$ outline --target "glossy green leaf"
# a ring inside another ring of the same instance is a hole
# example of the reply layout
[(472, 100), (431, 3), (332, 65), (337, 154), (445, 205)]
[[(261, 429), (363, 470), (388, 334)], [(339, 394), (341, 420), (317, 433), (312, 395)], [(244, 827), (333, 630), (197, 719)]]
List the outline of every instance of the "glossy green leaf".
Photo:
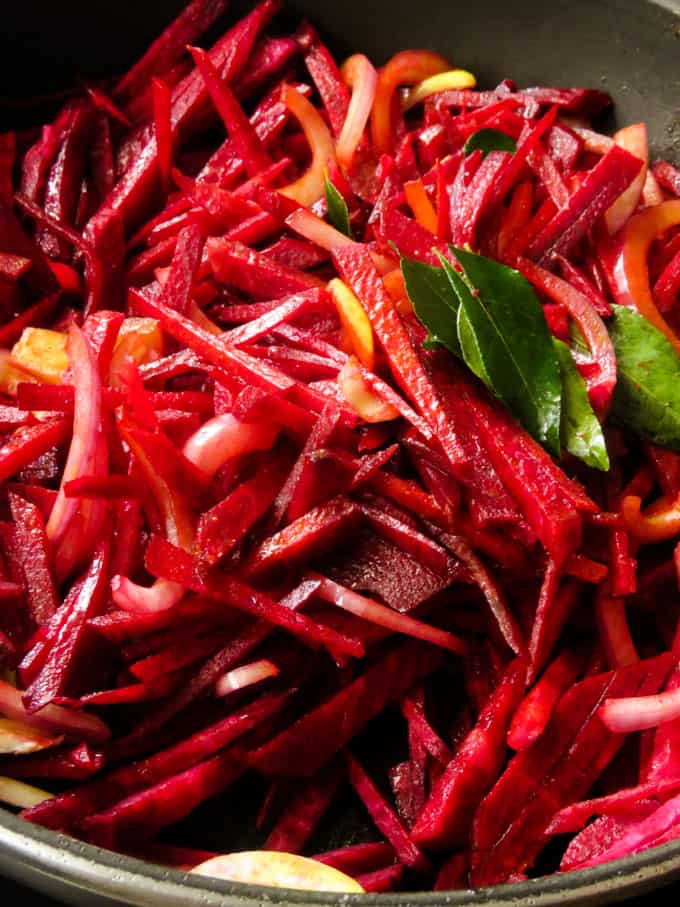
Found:
[(336, 229), (348, 237), (353, 238), (350, 223), (349, 210), (345, 199), (330, 180), (327, 173), (325, 175), (325, 194), (329, 221)]
[(440, 268), (412, 259), (401, 257), (401, 268), (408, 296), (419, 319), (429, 332), (427, 345), (441, 344), (457, 357), (462, 357), (456, 325), (459, 301), (444, 271)]
[(608, 324), (617, 357), (617, 380), (612, 409), (612, 418), (641, 436), (661, 446), (680, 450), (680, 358), (669, 340), (643, 316), (631, 308), (615, 305), (613, 320)]
[(528, 281), (517, 271), (485, 257), (462, 249), (452, 249), (464, 271), (466, 282), (473, 289), (461, 297), (460, 301), (465, 310), (470, 329), (476, 337), (476, 344), (488, 385), (497, 397), (503, 401), (533, 436), (555, 454), (559, 456), (562, 386), (558, 361), (540, 301)]
[(481, 150), (484, 158), (490, 151), (503, 151), (513, 153), (516, 151), (516, 142), (511, 137), (500, 131), (492, 128), (483, 128), (472, 134), (467, 140), (464, 146), (464, 155), (467, 156), (476, 150)]
[(562, 380), (562, 411), (561, 432), (562, 442), (567, 451), (593, 468), (608, 472), (610, 465), (603, 430), (590, 403), (586, 385), (575, 365), (569, 347), (557, 338), (552, 338), (558, 359)]

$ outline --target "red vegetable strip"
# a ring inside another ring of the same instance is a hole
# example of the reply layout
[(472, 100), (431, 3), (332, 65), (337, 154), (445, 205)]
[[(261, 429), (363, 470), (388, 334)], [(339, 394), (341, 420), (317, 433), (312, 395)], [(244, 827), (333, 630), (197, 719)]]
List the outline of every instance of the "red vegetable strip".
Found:
[(330, 764), (318, 776), (303, 784), (286, 808), (267, 838), (263, 846), (264, 850), (282, 851), (289, 853), (301, 853), (335, 797), (342, 779), (342, 773), (338, 764)]
[(386, 842), (377, 842), (373, 843), (361, 843), (317, 854), (312, 858), (353, 876), (363, 873), (369, 872), (393, 863), (395, 858), (394, 849)]
[(113, 90), (115, 96), (119, 98), (132, 98), (140, 93), (146, 86), (151, 77), (162, 73), (171, 67), (184, 52), (187, 44), (193, 43), (222, 15), (228, 4), (228, 0), (192, 0), (149, 47), (142, 57), (134, 64), (116, 84)]
[(356, 244), (352, 246), (333, 250), (333, 258), (343, 278), (352, 288), (364, 307), (378, 339), (385, 351), (396, 379), (408, 397), (415, 401), (421, 413), (437, 436), (452, 465), (456, 467), (464, 463), (464, 457), (458, 437), (411, 343), (393, 304), (383, 288), (382, 282), (366, 248)]
[(246, 171), (250, 177), (258, 176), (262, 170), (266, 170), (272, 163), (257, 134), (227, 83), (222, 79), (206, 52), (196, 47), (191, 47), (190, 51), (212, 100), (222, 119), (235, 148), (236, 153), (243, 160)]
[(636, 177), (643, 165), (640, 160), (615, 144), (588, 174), (580, 187), (572, 194), (567, 205), (560, 210), (530, 245), (527, 251), (528, 257), (547, 265), (556, 254), (568, 254), (600, 215), (606, 211)]
[(29, 602), (29, 610), (36, 625), (40, 626), (50, 619), (58, 607), (57, 595), (50, 569), (50, 554), (45, 527), (45, 523), (38, 508), (18, 495), (10, 492), (9, 497), (11, 511), (15, 526), (15, 537), (19, 559), (22, 564)]
[(399, 863), (417, 872), (425, 872), (429, 867), (429, 862), (418, 846), (411, 839), (395, 813), (379, 791), (370, 777), (358, 761), (348, 753), (346, 760), (350, 783), (363, 802), (377, 827), (393, 847)]
[(558, 701), (565, 691), (576, 681), (584, 667), (584, 656), (577, 652), (568, 649), (553, 661), (521, 702), (512, 720), (508, 734), (508, 745), (518, 752), (530, 747), (542, 734)]
[(154, 132), (156, 143), (158, 159), (158, 166), (162, 188), (166, 194), (170, 191), (171, 179), (171, 174), (173, 163), (173, 141), (171, 115), (171, 91), (167, 84), (155, 76), (152, 80), (152, 95), (154, 126)]
[[(293, 725), (253, 752), (249, 758), (250, 764), (262, 773), (277, 775), (308, 776), (313, 774), (347, 743), (390, 702), (399, 700), (420, 680), (439, 666), (441, 657), (435, 648), (417, 642), (407, 642), (366, 668), (363, 673), (320, 706), (298, 719)], [(317, 742), (312, 750), (308, 745), (311, 738)]]
[(220, 793), (240, 778), (244, 771), (241, 760), (235, 755), (226, 751), (126, 798), (107, 810), (85, 817), (79, 825), (88, 839), (110, 849), (128, 846), (132, 842), (151, 838), (164, 827), (185, 817), (202, 802)]
[(505, 738), (510, 721), (523, 693), (527, 665), (523, 659), (516, 659), (510, 666), (481, 713), (476, 725), (466, 738), (434, 788), (411, 834), (416, 842), (430, 848), (439, 849), (451, 847), (464, 842), (478, 802), (492, 786), (502, 767), (505, 754)]
[(0, 449), (0, 481), (7, 479), (56, 446), (60, 446), (69, 437), (69, 426), (65, 420), (61, 419), (50, 422), (18, 428), (7, 442)]
[(312, 645), (325, 645), (334, 650), (358, 657), (363, 656), (363, 647), (356, 641), (316, 623), (303, 615), (289, 609), (264, 594), (253, 589), (234, 577), (215, 570), (204, 576), (199, 564), (191, 556), (156, 536), (147, 548), (146, 563), (150, 572), (160, 578), (178, 583), (186, 588), (209, 596), (226, 604), (285, 628)]
[(109, 774), (58, 796), (35, 807), (24, 814), (27, 819), (52, 829), (67, 829), (91, 814), (105, 809), (124, 797), (140, 791), (188, 768), (222, 749), (278, 712), (288, 699), (284, 696), (264, 696), (232, 713), (216, 723), (196, 732), (186, 739), (143, 760), (119, 767)]

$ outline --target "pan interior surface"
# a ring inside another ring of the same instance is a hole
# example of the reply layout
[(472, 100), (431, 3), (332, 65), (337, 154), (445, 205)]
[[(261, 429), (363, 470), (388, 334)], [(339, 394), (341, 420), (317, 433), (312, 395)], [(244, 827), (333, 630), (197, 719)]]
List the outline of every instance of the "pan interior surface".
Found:
[[(542, 0), (477, 0), (473, 5), (439, 0), (417, 4), (403, 0), (344, 1), (337, 3), (294, 0), (288, 5), (295, 13), (309, 16), (340, 54), (359, 49), (380, 63), (404, 47), (424, 47), (442, 52), (457, 65), (476, 73), (481, 87), (492, 87), (507, 76), (521, 85), (543, 84), (592, 86), (610, 92), (615, 100), (618, 123), (647, 122), (653, 155), (680, 162), (680, 0), (662, 6), (640, 0), (555, 0), (548, 8)], [(0, 129), (36, 118), (21, 101), (122, 71), (184, 4), (184, 0), (147, 0), (138, 4), (84, 0), (58, 4), (50, 0), (25, 0), (7, 5), (0, 34)], [(235, 885), (191, 877), (102, 851), (29, 825), (0, 810), (0, 871), (73, 904), (105, 904), (228, 905), (250, 907), (259, 903), (338, 904), (338, 897)], [(649, 890), (680, 875), (680, 841), (594, 870), (474, 892), (362, 896), (358, 903), (457, 905), (476, 903), (502, 906), (526, 900), (537, 907), (559, 904), (596, 904)], [(182, 828), (183, 842), (222, 850), (253, 848), (259, 839), (246, 819), (258, 789), (244, 785), (241, 791), (203, 806)], [(331, 816), (319, 849), (347, 843), (363, 833), (359, 811), (350, 807)], [(250, 5), (239, 0), (231, 5), (231, 17)], [(45, 97), (45, 116), (56, 102)], [(352, 904), (356, 895), (341, 898)]]

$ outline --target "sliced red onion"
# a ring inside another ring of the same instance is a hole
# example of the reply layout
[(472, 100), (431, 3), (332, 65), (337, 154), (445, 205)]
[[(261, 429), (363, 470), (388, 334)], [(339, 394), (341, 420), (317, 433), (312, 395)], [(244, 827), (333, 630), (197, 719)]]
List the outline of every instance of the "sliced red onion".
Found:
[(350, 356), (338, 375), (338, 384), (345, 398), (355, 412), (368, 423), (378, 423), (393, 420), (399, 418), (399, 413), (397, 409), (369, 388), (363, 377), (361, 368), (356, 357)]
[(215, 685), (215, 696), (223, 697), (235, 691), (255, 684), (267, 679), (278, 675), (280, 671), (277, 665), (265, 658), (236, 668), (228, 672), (218, 679)]
[(48, 734), (60, 734), (80, 740), (96, 743), (106, 741), (110, 736), (110, 730), (98, 717), (80, 710), (76, 711), (51, 704), (33, 713), (28, 713), (23, 705), (21, 692), (4, 680), (0, 680), (0, 711), (12, 719), (23, 722)]
[(644, 188), (648, 169), (649, 152), (646, 127), (642, 122), (625, 127), (614, 134), (614, 142), (643, 161), (644, 165), (638, 175), (628, 187), (605, 213), (605, 221), (609, 232), (612, 236), (620, 230), (637, 208)]
[(342, 66), (343, 79), (352, 89), (352, 96), (346, 118), (336, 145), (336, 155), (339, 162), (345, 169), (349, 169), (356, 150), (361, 140), (373, 105), (378, 77), (377, 72), (366, 56), (362, 54), (354, 54)]
[(286, 86), (281, 94), (283, 102), (300, 124), (312, 151), (312, 161), (306, 172), (295, 181), (279, 190), (284, 195), (305, 206), (310, 206), (323, 197), (325, 182), (325, 171), (329, 161), (334, 158), (335, 148), (329, 129), (318, 111), (308, 99), (291, 86)]
[(680, 686), (678, 688), (653, 695), (606, 700), (600, 710), (600, 716), (605, 725), (612, 731), (616, 733), (627, 733), (647, 729), (680, 718)]
[(339, 231), (316, 215), (308, 210), (301, 208), (292, 213), (286, 220), (286, 225), (296, 233), (324, 249), (331, 251), (336, 248), (353, 244), (353, 240)]
[(307, 572), (306, 577), (320, 582), (316, 595), (324, 600), (365, 620), (393, 631), (422, 640), (460, 655), (468, 654), (468, 646), (464, 641), (450, 633), (403, 614), (315, 573)]
[(128, 577), (116, 576), (111, 580), (111, 589), (114, 602), (123, 610), (133, 613), (155, 613), (168, 610), (175, 606), (185, 596), (185, 590), (180, 584), (160, 579), (156, 580), (151, 587), (144, 587), (132, 581)]
[(255, 450), (267, 450), (271, 448), (278, 433), (278, 426), (264, 423), (247, 423), (239, 421), (232, 414), (226, 413), (215, 417), (204, 424), (189, 438), (182, 450), (185, 456), (208, 475), (212, 476), (230, 459)]
[(53, 794), (15, 779), (4, 776), (0, 778), (0, 802), (21, 809), (29, 809), (48, 799), (52, 799)]
[(81, 516), (75, 537), (69, 538), (69, 562), (74, 563), (84, 557), (98, 537), (90, 516), (91, 508), (84, 507), (78, 499), (66, 498), (64, 488), (67, 483), (84, 475), (104, 475), (107, 467), (107, 447), (101, 442), (102, 420), (102, 390), (100, 376), (87, 338), (76, 325), (72, 324), (69, 329), (68, 350), (69, 364), (74, 386), (74, 414), (72, 440), (62, 477), (61, 485), (47, 524), (47, 535), (57, 550), (78, 512)]

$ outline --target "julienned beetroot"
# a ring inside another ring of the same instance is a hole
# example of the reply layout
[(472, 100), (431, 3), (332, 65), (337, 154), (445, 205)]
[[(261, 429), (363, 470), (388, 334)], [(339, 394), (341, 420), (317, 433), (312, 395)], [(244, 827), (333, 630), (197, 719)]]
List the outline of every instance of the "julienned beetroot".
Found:
[[(7, 796), (31, 822), (185, 869), (216, 855), (166, 828), (253, 772), (266, 779), (266, 798), (252, 807), (263, 849), (307, 852), (373, 891), (480, 886), (586, 866), (680, 837), (679, 548), (680, 495), (680, 173), (666, 161), (649, 166), (645, 127), (638, 123), (607, 139), (587, 126), (611, 101), (598, 90), (551, 88), (476, 90), (474, 77), (430, 51), (401, 51), (379, 71), (360, 53), (339, 66), (309, 23), (281, 35), (277, 0), (264, 0), (206, 50), (195, 45), (225, 12), (223, 0), (194, 0), (125, 76), (70, 100), (41, 131), (0, 135), (0, 669), (0, 744)], [(520, 330), (536, 331), (535, 359), (561, 363), (561, 425), (550, 429), (549, 368), (524, 389), (545, 421), (534, 426), (502, 376), (527, 379)], [(371, 827), (362, 843), (319, 854), (318, 834), (332, 805), (354, 793)], [(18, 779), (66, 791), (41, 803)], [(550, 839), (575, 833), (560, 859)], [(486, 284), (470, 276), (471, 249)]]

